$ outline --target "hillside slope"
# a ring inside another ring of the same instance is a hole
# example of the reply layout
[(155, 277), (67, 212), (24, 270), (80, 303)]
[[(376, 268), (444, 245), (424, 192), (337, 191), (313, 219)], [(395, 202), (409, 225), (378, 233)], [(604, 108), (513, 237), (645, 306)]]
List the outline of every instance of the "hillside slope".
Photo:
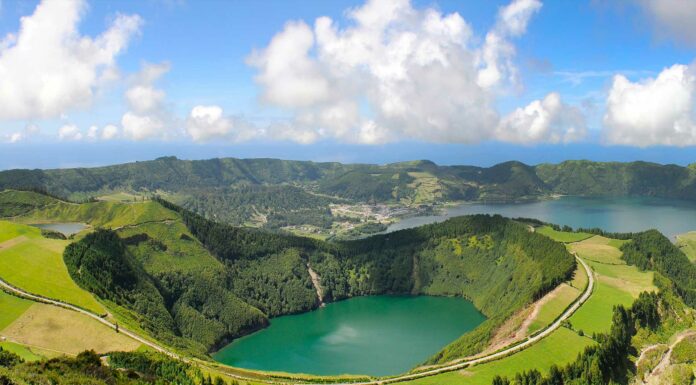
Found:
[(125, 324), (144, 330), (173, 347), (200, 354), (267, 324), (269, 317), (306, 311), (317, 307), (320, 302), (308, 271), (307, 263), (319, 274), (326, 302), (361, 295), (396, 293), (463, 296), (471, 300), (490, 319), (471, 334), (471, 339), (446, 350), (438, 359), (445, 359), (483, 349), (495, 327), (511, 314), (568, 278), (575, 268), (575, 261), (562, 245), (528, 230), (526, 226), (497, 216), (476, 216), (456, 218), (444, 223), (348, 242), (329, 242), (216, 223), (164, 200), (133, 203), (93, 202), (77, 204), (42, 198), (35, 192), (0, 193), (0, 212), (16, 212), (17, 202), (38, 202), (35, 207), (13, 218), (17, 221), (82, 221), (101, 229), (84, 236), (65, 250), (64, 258), (71, 276), (82, 287), (98, 295)]

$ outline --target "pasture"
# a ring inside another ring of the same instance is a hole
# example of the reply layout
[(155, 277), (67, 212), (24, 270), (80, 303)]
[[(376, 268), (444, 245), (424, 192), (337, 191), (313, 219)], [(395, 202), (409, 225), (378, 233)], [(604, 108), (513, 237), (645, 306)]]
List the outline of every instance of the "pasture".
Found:
[(9, 283), (28, 292), (63, 301), (79, 306), (99, 314), (104, 313), (104, 308), (90, 293), (80, 288), (71, 278), (63, 261), (62, 254), (63, 250), (70, 241), (47, 239), (40, 236), (40, 232), (33, 232), (33, 227), (13, 223), (10, 227), (14, 232), (28, 234), (14, 239), (20, 239), (8, 247), (0, 248), (0, 277)]
[(535, 229), (535, 231), (548, 237), (559, 242), (568, 243), (577, 242), (592, 237), (592, 234), (580, 232), (570, 232), (558, 231), (549, 226), (543, 226)]
[(110, 328), (83, 314), (54, 306), (40, 303), (35, 303), (12, 323), (2, 331), (2, 334), (12, 341), (26, 346), (73, 355), (85, 350), (92, 349), (99, 353), (103, 353), (111, 351), (130, 351), (138, 349), (140, 343)]

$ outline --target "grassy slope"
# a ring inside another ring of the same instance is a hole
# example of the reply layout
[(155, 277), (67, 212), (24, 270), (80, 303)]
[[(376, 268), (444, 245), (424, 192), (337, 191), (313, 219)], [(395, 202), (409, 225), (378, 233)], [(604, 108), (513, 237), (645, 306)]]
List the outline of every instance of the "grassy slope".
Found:
[(583, 292), (567, 284), (562, 284), (559, 288), (554, 291), (552, 297), (545, 303), (541, 307), (537, 315), (529, 326), (528, 333), (532, 333), (552, 323), (556, 318), (560, 316), (565, 309)]
[(68, 354), (76, 354), (84, 350), (93, 349), (98, 352), (121, 351), (130, 351), (138, 349), (140, 343), (116, 332), (112, 329), (80, 313), (45, 304), (35, 303), (10, 325), (3, 330), (2, 334), (15, 342), (32, 347), (36, 347)]
[(621, 252), (610, 244), (617, 244), (607, 238), (596, 236), (587, 240), (570, 245), (569, 248), (586, 260), (595, 273), (596, 277), (595, 291), (590, 299), (569, 320), (575, 329), (582, 330), (589, 335), (593, 333), (606, 332), (610, 326), (614, 306), (620, 304), (628, 307), (641, 291), (652, 291), (656, 289), (653, 283), (653, 272), (640, 272), (635, 266), (627, 266), (624, 261), (620, 259)]
[(692, 262), (696, 261), (696, 231), (692, 231), (684, 234), (677, 235), (677, 240), (676, 244)]
[(104, 309), (91, 294), (77, 286), (72, 280), (63, 261), (62, 251), (69, 242), (60, 240), (42, 238), (39, 230), (29, 226), (0, 222), (6, 227), (13, 228), (12, 232), (16, 234), (23, 233), (25, 238), (11, 246), (0, 250), (0, 276), (9, 283), (24, 290), (50, 298), (68, 302), (100, 314), (104, 313)]
[(592, 237), (592, 234), (580, 232), (568, 232), (558, 231), (549, 226), (543, 226), (536, 229), (538, 233), (545, 235), (557, 241), (565, 243), (576, 242)]
[(56, 201), (52, 204), (35, 210), (19, 219), (24, 223), (41, 222), (84, 222), (96, 227), (118, 228), (124, 226), (141, 223), (177, 219), (176, 215), (153, 202), (142, 202), (126, 204), (115, 202), (100, 201), (81, 204), (75, 204)]
[(452, 385), (490, 385), (493, 378), (497, 375), (513, 376), (517, 372), (535, 368), (544, 372), (553, 364), (562, 365), (574, 360), (578, 353), (594, 342), (586, 337), (581, 337), (576, 333), (565, 328), (561, 328), (531, 347), (521, 352), (490, 363), (483, 364), (459, 371), (452, 372), (408, 382), (408, 384), (429, 385), (439, 385), (443, 384)]
[(0, 291), (0, 309), (2, 310), (0, 313), (0, 332), (23, 314), (23, 313), (34, 303), (8, 294), (3, 291)]
[[(582, 257), (610, 263), (622, 263), (618, 266), (588, 261), (596, 276), (595, 289), (591, 297), (569, 320), (574, 330), (583, 330), (585, 337), (581, 337), (575, 332), (563, 327), (530, 348), (521, 352), (494, 362), (484, 364), (467, 369), (408, 382), (409, 384), (490, 385), (495, 375), (513, 376), (520, 371), (535, 369), (545, 373), (552, 364), (562, 365), (573, 361), (582, 350), (593, 342), (588, 336), (595, 332), (605, 332), (611, 327), (613, 307), (619, 304), (630, 305), (637, 296), (636, 289), (649, 290), (657, 290), (652, 283), (653, 272), (641, 272), (633, 266), (627, 266), (620, 258), (621, 252), (614, 246), (622, 243), (611, 239), (595, 236), (584, 241), (567, 245), (569, 249), (576, 252)], [(550, 301), (540, 312), (541, 317), (550, 318), (563, 304)], [(585, 287), (587, 281), (577, 277), (571, 282), (574, 286)]]
[(47, 356), (37, 354), (30, 349), (26, 346), (19, 344), (11, 342), (0, 342), (0, 348), (18, 355), (19, 356), (26, 361), (31, 362), (41, 360)]

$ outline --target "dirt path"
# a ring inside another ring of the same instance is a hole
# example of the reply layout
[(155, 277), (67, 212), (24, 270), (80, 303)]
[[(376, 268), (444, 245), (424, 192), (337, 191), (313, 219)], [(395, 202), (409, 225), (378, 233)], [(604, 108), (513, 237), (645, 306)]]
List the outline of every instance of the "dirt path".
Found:
[[(673, 349), (676, 345), (689, 336), (696, 335), (696, 330), (688, 330), (679, 334), (673, 343), (669, 345), (668, 349), (663, 355), (660, 361), (650, 373), (644, 378), (643, 384), (653, 385), (654, 384), (659, 384), (661, 380), (660, 376), (664, 373), (670, 363)], [(641, 352), (641, 358), (643, 355)]]
[(27, 236), (23, 235), (22, 235), (20, 236), (19, 236), (3, 242), (0, 242), (0, 251), (4, 249), (10, 248), (14, 246), (27, 240)]
[(308, 262), (307, 265), (308, 272), (311, 278), (312, 283), (314, 287), (318, 298), (320, 308), (325, 306), (325, 304), (323, 300), (324, 295), (323, 290), (320, 283), (320, 277), (311, 267), (309, 263)]

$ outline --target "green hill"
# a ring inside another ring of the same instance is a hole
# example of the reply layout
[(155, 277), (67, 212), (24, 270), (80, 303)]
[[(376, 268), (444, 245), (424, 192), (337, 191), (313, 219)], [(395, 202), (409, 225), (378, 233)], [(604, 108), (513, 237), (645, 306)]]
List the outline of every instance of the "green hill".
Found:
[(418, 294), (460, 296), (470, 299), (489, 318), (479, 328), (442, 352), (435, 360), (444, 360), (481, 349), (490, 338), (493, 330), (511, 314), (571, 276), (576, 262), (562, 245), (540, 234), (529, 232), (527, 226), (498, 216), (481, 215), (455, 218), (446, 222), (353, 241), (330, 242), (217, 223), (164, 200), (131, 203), (95, 202), (76, 204), (53, 199), (30, 199), (41, 194), (31, 192), (0, 193), (0, 211), (24, 201), (37, 202), (34, 208), (13, 219), (17, 221), (82, 221), (97, 229), (65, 248), (64, 259), (73, 280), (81, 287), (96, 294), (126, 326), (146, 331), (158, 339), (178, 349), (200, 354), (266, 325), (269, 317), (307, 311), (320, 305), (306, 264), (311, 265), (321, 278), (325, 302), (356, 296), (378, 294)]
[[(251, 224), (275, 228), (291, 225), (309, 225), (329, 230), (335, 218), (328, 212), (329, 205), (335, 203), (391, 203), (409, 205), (454, 201), (513, 201), (541, 199), (554, 194), (589, 196), (650, 196), (696, 200), (696, 168), (641, 162), (622, 163), (612, 162), (568, 161), (558, 164), (543, 164), (532, 166), (512, 161), (489, 167), (461, 166), (441, 166), (429, 161), (413, 161), (382, 165), (327, 163), (270, 159), (246, 159), (226, 158), (203, 160), (181, 160), (174, 157), (164, 157), (154, 160), (102, 167), (43, 170), (9, 170), (0, 172), (0, 189), (30, 189), (48, 192), (67, 199), (82, 201), (113, 194), (130, 194), (141, 195), (166, 194), (169, 199), (208, 218), (236, 225)], [(18, 211), (31, 207), (32, 202), (16, 202)]]

